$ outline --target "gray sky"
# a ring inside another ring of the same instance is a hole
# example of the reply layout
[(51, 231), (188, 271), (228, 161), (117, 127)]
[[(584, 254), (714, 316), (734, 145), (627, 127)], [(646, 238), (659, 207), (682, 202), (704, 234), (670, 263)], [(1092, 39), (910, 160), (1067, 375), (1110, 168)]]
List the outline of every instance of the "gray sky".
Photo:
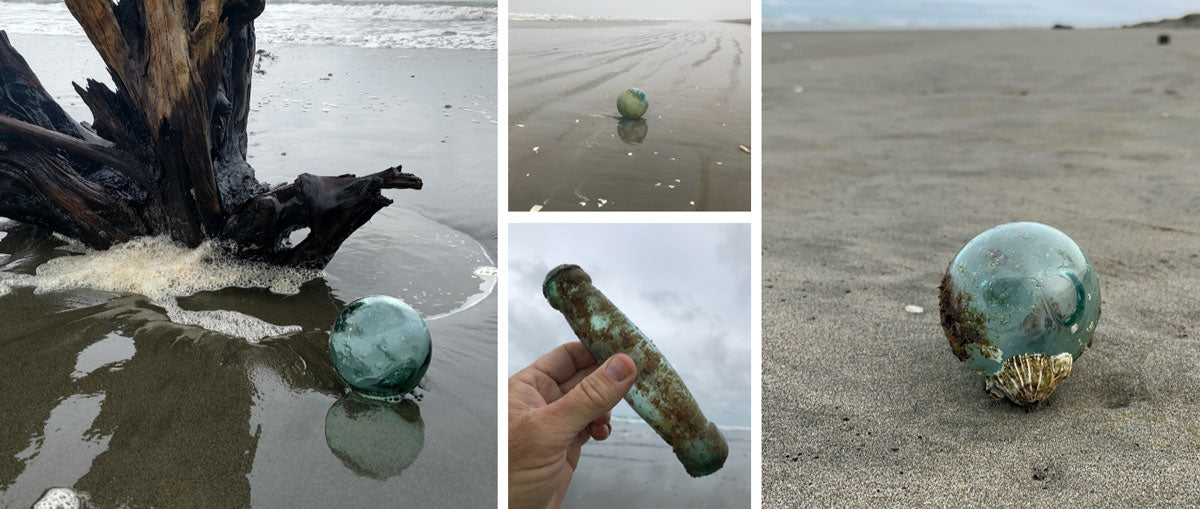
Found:
[[(549, 306), (541, 293), (541, 282), (548, 271), (561, 263), (576, 263), (591, 275), (594, 284), (650, 338), (678, 372), (708, 418), (718, 424), (750, 426), (750, 264), (749, 227), (743, 224), (510, 224), (509, 234), (509, 376), (515, 373), (563, 342), (578, 341), (561, 314)], [(613, 410), (616, 415), (637, 416), (624, 401)]]
[(763, 24), (769, 30), (816, 28), (898, 28), (1049, 27), (1057, 22), (1082, 27), (1108, 27), (1179, 16), (1192, 12), (1200, 12), (1200, 2), (1193, 0), (1054, 0), (1045, 1), (1025, 0), (859, 0), (855, 1), (831, 0), (763, 0)]
[(719, 19), (750, 19), (750, 0), (615, 0), (598, 1), (592, 0), (510, 0), (509, 7), (511, 13), (528, 14), (565, 14), (577, 16), (592, 16), (634, 18), (710, 20)]

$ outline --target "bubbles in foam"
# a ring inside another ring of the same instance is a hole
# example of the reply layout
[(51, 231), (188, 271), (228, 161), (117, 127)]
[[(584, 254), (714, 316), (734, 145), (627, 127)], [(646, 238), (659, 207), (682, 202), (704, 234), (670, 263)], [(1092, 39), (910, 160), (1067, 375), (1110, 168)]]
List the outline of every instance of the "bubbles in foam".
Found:
[(305, 282), (321, 276), (321, 271), (279, 267), (268, 264), (235, 260), (210, 241), (192, 250), (173, 242), (166, 237), (145, 237), (101, 251), (83, 250), (84, 254), (54, 258), (38, 267), (34, 276), (0, 272), (0, 296), (10, 291), (12, 286), (32, 286), (37, 294), (55, 291), (86, 288), (103, 291), (145, 295), (152, 304), (162, 307), (173, 322), (200, 327), (251, 341), (301, 330), (299, 326), (271, 324), (248, 315), (228, 310), (194, 311), (181, 309), (176, 299), (205, 291), (214, 291), (229, 287), (264, 288), (274, 293), (286, 295), (296, 294)]
[(82, 505), (82, 495), (69, 488), (51, 488), (34, 504), (33, 509), (79, 509)]

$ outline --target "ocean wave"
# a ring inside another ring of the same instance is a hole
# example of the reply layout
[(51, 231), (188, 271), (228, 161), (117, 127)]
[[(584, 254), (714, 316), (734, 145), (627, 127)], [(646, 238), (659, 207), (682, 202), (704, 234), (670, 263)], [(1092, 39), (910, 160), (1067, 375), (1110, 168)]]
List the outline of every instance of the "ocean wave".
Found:
[[(641, 418), (635, 415), (634, 416), (617, 414), (613, 414), (610, 418), (612, 422), (632, 427), (644, 427), (652, 432), (648, 436), (653, 436), (652, 428)], [(721, 431), (728, 433), (736, 433), (749, 435), (751, 431), (751, 426), (722, 424), (716, 424)]]
[(629, 17), (591, 16), (580, 16), (564, 14), (517, 13), (509, 13), (509, 21), (622, 21), (633, 22), (656, 21), (671, 21), (666, 19)]
[[(497, 48), (497, 9), (495, 4), (463, 2), (368, 2), (344, 1), (336, 4), (326, 1), (271, 2), (255, 23), (258, 44), (344, 45), (371, 48), (452, 49), (493, 50)], [(50, 3), (44, 0), (22, 1), (0, 0), (0, 28), (14, 34), (59, 35), (84, 36), (82, 31), (61, 0)]]
[(320, 3), (272, 3), (262, 16), (287, 16), (315, 18), (317, 16), (334, 16), (340, 18), (360, 18), (379, 22), (390, 21), (473, 21), (494, 22), (497, 18), (497, 8), (475, 5), (449, 4), (394, 4), (362, 3), (338, 4), (324, 2)]

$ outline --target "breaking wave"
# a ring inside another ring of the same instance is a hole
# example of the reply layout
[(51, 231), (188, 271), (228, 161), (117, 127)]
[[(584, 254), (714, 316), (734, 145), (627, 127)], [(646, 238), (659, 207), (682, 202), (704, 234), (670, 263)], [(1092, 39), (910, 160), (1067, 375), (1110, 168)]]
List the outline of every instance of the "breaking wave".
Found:
[[(450, 49), (493, 50), (497, 49), (497, 8), (495, 3), (451, 2), (368, 2), (348, 1), (334, 2), (326, 1), (272, 2), (255, 22), (256, 34), (260, 47), (271, 44), (337, 45), (371, 48)], [(0, 29), (16, 34), (84, 36), (83, 32), (61, 0), (10, 1), (0, 0)]]

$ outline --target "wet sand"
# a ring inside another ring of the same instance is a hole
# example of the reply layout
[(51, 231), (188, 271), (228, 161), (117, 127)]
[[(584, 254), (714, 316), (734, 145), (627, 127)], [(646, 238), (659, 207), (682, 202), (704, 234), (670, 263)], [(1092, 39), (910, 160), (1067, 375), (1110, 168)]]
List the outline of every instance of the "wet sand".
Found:
[[(1077, 30), (1068, 32), (1032, 31), (767, 34), (764, 38), (763, 481), (764, 507), (940, 505), (1050, 506), (1067, 499), (1080, 506), (1179, 506), (1200, 504), (1195, 480), (1200, 478), (1200, 335), (1195, 288), (1200, 287), (1200, 173), (1200, 87), (1195, 70), (1200, 60), (1200, 35), (1174, 31), (1171, 46), (1156, 46), (1157, 31)], [(952, 356), (938, 321), (937, 286), (948, 262), (965, 242), (993, 225), (1022, 219), (1051, 224), (1068, 234), (1083, 248), (1099, 272), (1104, 304), (1094, 343), (1051, 399), (1031, 413), (984, 395), (983, 380)], [(905, 305), (923, 306), (923, 314), (906, 314)]]
[[(18, 286), (0, 300), (0, 356), (8, 365), (0, 382), (0, 506), (28, 507), (48, 488), (66, 486), (85, 492), (97, 507), (380, 506), (407, 500), (422, 506), (468, 507), (496, 505), (495, 377), (496, 321), (494, 279), (473, 275), (474, 268), (494, 265), (496, 245), (495, 202), (495, 53), (486, 51), (412, 50), (278, 45), (263, 47), (275, 55), (254, 78), (255, 105), (251, 114), (250, 159), (264, 182), (290, 181), (303, 171), (324, 174), (376, 171), (399, 163), (425, 180), (425, 190), (386, 192), (396, 202), (348, 239), (321, 279), (308, 282), (297, 295), (281, 296), (263, 290), (229, 289), (179, 299), (185, 310), (236, 310), (272, 323), (301, 326), (303, 331), (257, 343), (173, 323), (144, 297), (82, 290), (41, 293)], [(330, 363), (326, 345), (329, 324), (345, 302), (370, 294), (398, 295), (427, 317), (434, 344), (433, 362), (414, 400), (398, 405), (365, 404), (348, 396)], [(107, 75), (85, 38), (11, 35), (45, 85), (79, 121), (91, 118), (70, 89), (70, 81)], [(48, 258), (69, 255), (58, 242), (9, 221), (0, 230), (4, 270), (28, 274)]]
[[(737, 147), (750, 144), (750, 24), (717, 22), (679, 22), (511, 21), (510, 26), (509, 107), (509, 209), (514, 211), (632, 210), (750, 210), (750, 157)], [(622, 121), (615, 105), (617, 95), (629, 87), (638, 87), (647, 93), (651, 105), (642, 121)]]
[(750, 506), (750, 434), (747, 428), (721, 428), (729, 445), (729, 456), (721, 470), (702, 478), (693, 478), (688, 475), (668, 445), (642, 419), (613, 416), (613, 435), (605, 441), (590, 442), (583, 448), (579, 468), (575, 473), (563, 506), (573, 508), (647, 507), (731, 508)]

